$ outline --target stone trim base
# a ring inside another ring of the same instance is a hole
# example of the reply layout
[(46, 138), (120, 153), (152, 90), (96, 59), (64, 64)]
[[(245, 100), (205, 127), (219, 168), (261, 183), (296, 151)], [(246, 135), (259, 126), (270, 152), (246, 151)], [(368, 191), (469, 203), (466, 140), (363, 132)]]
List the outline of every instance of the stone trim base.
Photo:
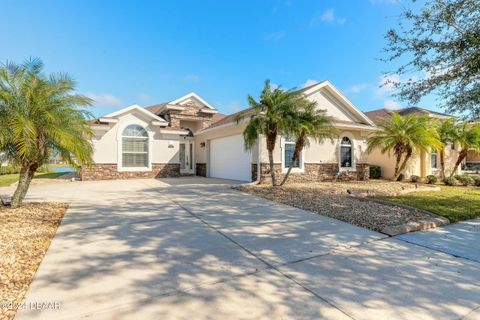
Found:
[(101, 164), (95, 163), (89, 168), (83, 166), (80, 172), (80, 177), (82, 181), (101, 180), (129, 179), (144, 178), (155, 178), (176, 177), (180, 176), (180, 164), (175, 163), (171, 164), (164, 164), (156, 163), (152, 164), (152, 171), (142, 171), (138, 172), (132, 171), (117, 171), (117, 164)]
[[(341, 172), (337, 175), (338, 169), (338, 163), (304, 163), (304, 172), (291, 172), (288, 181), (291, 182), (309, 182), (332, 181), (351, 181), (355, 180), (360, 181), (365, 181), (369, 180), (369, 164), (365, 163), (357, 163), (355, 171)], [(261, 163), (261, 176), (260, 183), (267, 183), (271, 182), (270, 172), (268, 163)], [(284, 176), (281, 163), (275, 163), (274, 168), (278, 182), (282, 180)]]
[(196, 176), (206, 177), (207, 175), (207, 167), (206, 163), (196, 163)]

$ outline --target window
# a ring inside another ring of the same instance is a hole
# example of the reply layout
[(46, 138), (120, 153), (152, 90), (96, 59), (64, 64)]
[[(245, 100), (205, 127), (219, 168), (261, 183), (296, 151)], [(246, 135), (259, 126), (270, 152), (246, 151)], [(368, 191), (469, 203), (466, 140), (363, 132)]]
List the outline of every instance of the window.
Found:
[(451, 143), (451, 150), (455, 150), (455, 143)]
[[(294, 139), (290, 137), (286, 137), (285, 139), (284, 146), (284, 166), (285, 168), (289, 168), (291, 164), (295, 148), (295, 141)], [(300, 160), (301, 154), (298, 159), (293, 163), (293, 167), (291, 168), (300, 168)]]
[(340, 148), (340, 167), (343, 168), (349, 168), (353, 167), (352, 158), (353, 160), (352, 153), (352, 144), (351, 140), (347, 137), (344, 136), (341, 141)]
[(148, 167), (148, 137), (147, 133), (145, 129), (138, 125), (130, 125), (123, 130), (122, 139), (122, 166), (125, 168), (133, 168)]
[(437, 151), (433, 149), (432, 148), (431, 157), (431, 166), (433, 169), (437, 169), (438, 167), (438, 160)]

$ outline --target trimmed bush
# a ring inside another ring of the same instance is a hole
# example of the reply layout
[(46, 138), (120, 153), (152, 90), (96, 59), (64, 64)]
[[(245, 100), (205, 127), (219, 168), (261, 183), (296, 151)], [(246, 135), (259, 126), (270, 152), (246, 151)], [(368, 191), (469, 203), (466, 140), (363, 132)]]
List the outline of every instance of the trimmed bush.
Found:
[(462, 184), (462, 185), (466, 186), (474, 184), (474, 182), (473, 178), (467, 175), (458, 175), (457, 177), (456, 175), (456, 180)]
[(480, 176), (475, 177), (473, 178), (474, 180), (474, 184), (475, 186), (480, 187)]
[(425, 178), (427, 179), (427, 183), (430, 184), (435, 184), (438, 180), (439, 179), (435, 176), (433, 175), (429, 175)]
[(445, 185), (449, 186), (453, 186), (457, 184), (457, 180), (453, 177), (448, 177), (443, 180), (443, 181)]
[(373, 179), (380, 179), (381, 177), (381, 167), (377, 165), (370, 165), (370, 178)]
[(411, 182), (416, 182), (420, 181), (420, 177), (416, 175), (412, 175), (410, 178)]
[(397, 181), (403, 181), (405, 179), (405, 175), (402, 173), (401, 172), (397, 179)]
[(4, 175), (11, 174), (19, 173), (20, 172), (20, 168), (16, 166), (8, 165), (6, 166), (1, 166), (0, 169), (0, 175)]

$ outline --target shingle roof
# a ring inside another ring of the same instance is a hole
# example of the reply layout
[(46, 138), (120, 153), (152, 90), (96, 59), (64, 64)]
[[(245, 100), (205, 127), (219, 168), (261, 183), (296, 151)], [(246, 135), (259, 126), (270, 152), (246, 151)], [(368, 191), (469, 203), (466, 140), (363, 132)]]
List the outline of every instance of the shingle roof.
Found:
[(147, 107), (145, 107), (145, 109), (155, 114), (164, 106), (167, 104), (166, 101), (165, 103), (161, 103)]
[(221, 126), (221, 125), (233, 122), (235, 122), (237, 117), (241, 115), (246, 116), (253, 114), (254, 112), (253, 108), (248, 108), (246, 109), (245, 109), (233, 114), (225, 116), (221, 119), (220, 120), (213, 123), (207, 128), (211, 128)]
[(432, 117), (439, 118), (452, 117), (451, 115), (417, 107), (410, 107), (396, 110), (386, 109), (386, 108), (369, 111), (364, 113), (375, 123), (377, 123), (381, 120), (391, 117), (393, 113), (397, 113), (403, 116), (410, 114), (423, 115), (428, 115)]

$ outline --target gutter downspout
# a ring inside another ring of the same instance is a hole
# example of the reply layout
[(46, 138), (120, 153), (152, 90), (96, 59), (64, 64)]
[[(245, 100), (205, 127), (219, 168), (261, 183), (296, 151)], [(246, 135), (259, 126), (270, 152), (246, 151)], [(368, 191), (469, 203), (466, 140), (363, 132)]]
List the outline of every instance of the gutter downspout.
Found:
[(255, 182), (254, 180), (254, 184), (260, 184), (261, 176), (261, 136), (259, 136), (258, 141), (258, 151), (257, 168), (257, 178)]

